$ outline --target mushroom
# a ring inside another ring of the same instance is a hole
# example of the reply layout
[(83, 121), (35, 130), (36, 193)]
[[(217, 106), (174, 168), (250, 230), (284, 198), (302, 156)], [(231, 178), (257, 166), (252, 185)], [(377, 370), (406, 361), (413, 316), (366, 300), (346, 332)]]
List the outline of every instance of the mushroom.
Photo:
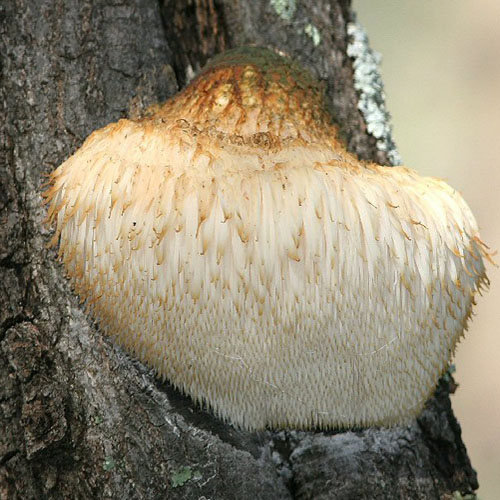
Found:
[(487, 280), (482, 259), (488, 256), (473, 215), (461, 196), (444, 182), (401, 167), (388, 168), (362, 162), (345, 150), (325, 106), (322, 87), (297, 64), (265, 48), (243, 47), (217, 56), (190, 85), (144, 119), (122, 119), (92, 133), (80, 149), (53, 172), (47, 192), (48, 218), (56, 227), (53, 243), (59, 242), (59, 255), (77, 294), (87, 303), (101, 330), (179, 389), (235, 425), (246, 429), (383, 426), (405, 423), (420, 412), (446, 368), (469, 319), (476, 292)]

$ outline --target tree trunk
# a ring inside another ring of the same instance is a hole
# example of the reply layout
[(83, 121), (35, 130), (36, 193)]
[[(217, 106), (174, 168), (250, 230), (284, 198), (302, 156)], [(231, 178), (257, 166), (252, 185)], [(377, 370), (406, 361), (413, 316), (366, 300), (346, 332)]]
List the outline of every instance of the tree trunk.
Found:
[[(40, 195), (46, 175), (77, 149), (91, 131), (128, 114), (140, 114), (148, 105), (169, 98), (215, 53), (249, 43), (280, 49), (301, 62), (325, 82), (329, 105), (348, 148), (362, 158), (389, 164), (390, 138), (376, 133), (362, 104), (364, 89), (357, 85), (352, 56), (361, 48), (347, 33), (353, 18), (349, 0), (164, 0), (123, 0), (117, 3), (103, 0), (4, 0), (0, 6), (2, 74), (0, 109), (0, 485), (1, 499), (115, 498), (120, 499), (270, 499), (451, 498), (452, 492), (471, 493), (478, 485), (449, 402), (452, 378), (445, 377), (420, 417), (406, 428), (352, 430), (345, 432), (244, 432), (224, 423), (154, 377), (152, 372), (124, 353), (98, 332), (71, 291), (52, 249), (46, 249), (49, 236)], [(381, 102), (380, 89), (372, 88), (375, 101)]]

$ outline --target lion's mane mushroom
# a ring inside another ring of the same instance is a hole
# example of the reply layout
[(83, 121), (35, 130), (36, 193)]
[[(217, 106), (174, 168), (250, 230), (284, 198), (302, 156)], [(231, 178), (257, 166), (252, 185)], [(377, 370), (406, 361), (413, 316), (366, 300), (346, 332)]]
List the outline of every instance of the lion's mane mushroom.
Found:
[(47, 198), (62, 261), (78, 295), (87, 302), (101, 329), (181, 390), (235, 424), (248, 429), (367, 426), (399, 424), (416, 415), (431, 394), (468, 322), (476, 290), (486, 280), (483, 259), (486, 254), (472, 213), (459, 194), (441, 180), (423, 177), (406, 168), (364, 164), (343, 149), (324, 103), (322, 90), (313, 78), (294, 63), (270, 51), (256, 48), (241, 48), (216, 57), (191, 84), (146, 119), (117, 121), (93, 133), (78, 151), (53, 173)]

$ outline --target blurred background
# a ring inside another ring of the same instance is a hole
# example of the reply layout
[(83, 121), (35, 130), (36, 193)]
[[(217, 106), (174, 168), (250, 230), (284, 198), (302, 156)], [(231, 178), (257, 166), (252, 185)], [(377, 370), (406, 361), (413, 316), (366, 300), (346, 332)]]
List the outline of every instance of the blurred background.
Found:
[[(393, 118), (394, 138), (405, 164), (424, 174), (442, 178), (462, 193), (472, 209), (480, 225), (482, 238), (494, 251), (500, 249), (500, 0), (383, 0), (352, 0), (359, 21), (366, 29), (372, 48), (383, 55), (381, 71), (385, 85), (387, 106)], [(491, 281), (490, 291), (478, 299), (474, 318), (465, 339), (460, 343), (455, 360), (456, 369), (455, 378), (460, 386), (452, 398), (453, 408), (462, 427), (464, 440), (474, 467), (478, 473), (480, 486), (478, 495), (481, 500), (495, 500), (500, 498), (500, 270), (490, 265), (487, 270)], [(500, 263), (498, 254), (494, 260)]]

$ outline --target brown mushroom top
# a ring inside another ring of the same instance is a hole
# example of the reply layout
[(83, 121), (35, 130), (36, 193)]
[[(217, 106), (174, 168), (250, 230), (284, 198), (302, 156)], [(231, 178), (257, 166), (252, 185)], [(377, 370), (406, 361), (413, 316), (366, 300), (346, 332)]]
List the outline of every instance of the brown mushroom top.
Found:
[(193, 126), (205, 131), (213, 129), (233, 137), (261, 135), (254, 137), (254, 141), (265, 140), (266, 135), (284, 140), (299, 139), (309, 142), (330, 141), (335, 135), (335, 131), (331, 124), (331, 118), (325, 110), (323, 89), (308, 72), (296, 64), (269, 50), (253, 47), (245, 47), (222, 54), (215, 58), (187, 88), (165, 104), (156, 114), (155, 118), (171, 119), (175, 117), (186, 120)]

